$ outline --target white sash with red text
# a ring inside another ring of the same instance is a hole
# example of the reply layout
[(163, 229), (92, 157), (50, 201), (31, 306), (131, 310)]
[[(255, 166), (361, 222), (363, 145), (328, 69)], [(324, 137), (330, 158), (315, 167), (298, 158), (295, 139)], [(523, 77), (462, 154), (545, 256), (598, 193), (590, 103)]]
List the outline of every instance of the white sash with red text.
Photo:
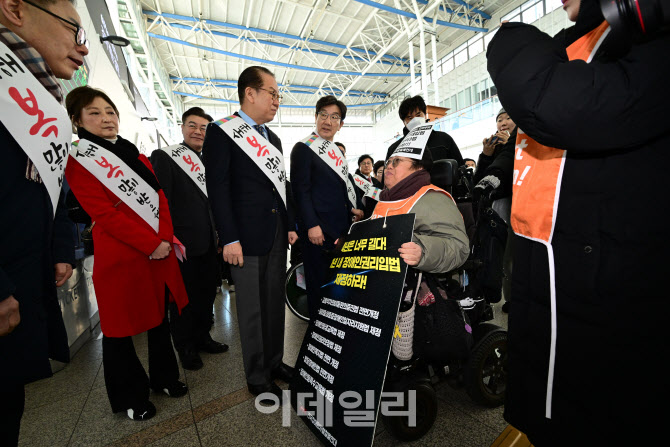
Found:
[(381, 192), (381, 189), (374, 186), (371, 181), (369, 181), (364, 177), (358, 174), (353, 175), (355, 185), (364, 192), (364, 196), (369, 197), (375, 200), (379, 200), (379, 196)]
[(154, 229), (158, 234), (159, 226), (159, 194), (152, 187), (117, 156), (110, 151), (82, 138), (77, 144), (73, 142), (71, 156), (106, 187)]
[(0, 120), (15, 140), (34, 164), (46, 188), (52, 202), (54, 217), (56, 211), (69, 151), (69, 147), (72, 137), (72, 125), (66, 111), (32, 74), (21, 61), (4, 43), (0, 41)]
[(349, 177), (348, 166), (345, 159), (340, 150), (333, 142), (325, 140), (313, 132), (311, 135), (300, 141), (304, 144), (311, 148), (317, 156), (341, 178), (347, 189), (347, 194), (352, 208), (357, 208), (356, 203), (356, 197), (354, 189)]
[(235, 114), (215, 122), (238, 146), (248, 156), (252, 159), (259, 168), (272, 182), (280, 195), (285, 207), (286, 207), (286, 177), (283, 154), (243, 119)]
[(160, 149), (168, 154), (178, 167), (186, 173), (207, 198), (206, 179), (205, 168), (197, 154), (183, 144), (178, 144), (162, 148)]

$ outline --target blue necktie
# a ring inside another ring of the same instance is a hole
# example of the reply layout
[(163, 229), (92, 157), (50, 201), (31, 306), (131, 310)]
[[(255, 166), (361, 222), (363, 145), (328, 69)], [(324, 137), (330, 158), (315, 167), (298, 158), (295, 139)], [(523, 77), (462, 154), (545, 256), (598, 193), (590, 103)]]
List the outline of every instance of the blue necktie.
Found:
[(253, 127), (257, 130), (259, 134), (265, 138), (267, 141), (267, 135), (263, 126), (264, 125), (254, 125)]

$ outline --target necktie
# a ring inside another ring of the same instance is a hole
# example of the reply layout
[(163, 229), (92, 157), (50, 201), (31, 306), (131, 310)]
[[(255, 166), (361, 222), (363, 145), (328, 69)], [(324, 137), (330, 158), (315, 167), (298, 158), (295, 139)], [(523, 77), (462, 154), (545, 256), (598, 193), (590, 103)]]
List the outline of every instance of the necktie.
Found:
[(254, 125), (253, 127), (257, 130), (259, 134), (265, 138), (267, 141), (267, 135), (263, 126), (261, 125)]

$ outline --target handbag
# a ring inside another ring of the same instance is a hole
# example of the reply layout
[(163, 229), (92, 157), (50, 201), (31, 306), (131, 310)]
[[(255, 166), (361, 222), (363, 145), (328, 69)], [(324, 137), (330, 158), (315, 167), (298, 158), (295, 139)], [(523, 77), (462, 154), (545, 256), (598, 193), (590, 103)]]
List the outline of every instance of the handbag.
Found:
[(393, 339), (392, 348), (393, 355), (398, 359), (402, 361), (410, 360), (413, 355), (413, 350), (415, 309), (416, 301), (412, 298), (412, 303), (409, 309), (405, 311), (400, 311), (398, 314), (396, 323), (397, 329)]
[(429, 361), (439, 361), (468, 358), (471, 349), (474, 343), (470, 321), (467, 315), (460, 307), (459, 303), (455, 300), (448, 298), (443, 286), (431, 274), (424, 274), (428, 286), (435, 298), (435, 302), (426, 306), (417, 306), (415, 311), (414, 330), (414, 354)]

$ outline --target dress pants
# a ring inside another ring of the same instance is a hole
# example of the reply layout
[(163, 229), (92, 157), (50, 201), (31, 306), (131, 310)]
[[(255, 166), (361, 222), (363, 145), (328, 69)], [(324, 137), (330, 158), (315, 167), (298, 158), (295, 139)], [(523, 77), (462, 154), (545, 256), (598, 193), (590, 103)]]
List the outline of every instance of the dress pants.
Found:
[(301, 234), (300, 239), (302, 242), (302, 252), (310, 319), (311, 321), (315, 321), (317, 314), (317, 310), (320, 304), (322, 296), (322, 287), (326, 279), (328, 270), (332, 257), (327, 251), (334, 249), (334, 242), (326, 237), (323, 245), (319, 246), (311, 243), (306, 234)]
[(147, 331), (148, 345), (149, 377), (147, 375), (137, 355), (133, 344), (132, 337), (110, 337), (104, 336), (102, 341), (104, 374), (106, 387), (111, 406), (114, 413), (144, 405), (149, 400), (150, 388), (160, 389), (173, 384), (179, 379), (179, 369), (170, 338), (169, 322), (166, 317), (160, 325)]
[(269, 253), (263, 256), (244, 256), (244, 267), (231, 265), (231, 272), (236, 286), (236, 304), (244, 367), (247, 383), (256, 386), (271, 383), (271, 371), (279, 366), (283, 357), (285, 316), (284, 289), (285, 284), (288, 238), (285, 227), (279, 218), (273, 245)]
[(219, 276), (217, 271), (218, 265), (216, 248), (212, 245), (206, 254), (199, 256), (191, 256), (179, 264), (190, 303), (182, 309), (183, 313), (179, 314), (176, 303), (170, 303), (170, 328), (175, 347), (179, 350), (189, 347), (194, 348), (206, 339), (213, 324), (213, 305), (216, 295), (217, 280)]
[(23, 384), (10, 386), (4, 385), (0, 391), (0, 446), (4, 446), (13, 447), (18, 445), (20, 426), (21, 419), (24, 411), (25, 397), (25, 389)]

